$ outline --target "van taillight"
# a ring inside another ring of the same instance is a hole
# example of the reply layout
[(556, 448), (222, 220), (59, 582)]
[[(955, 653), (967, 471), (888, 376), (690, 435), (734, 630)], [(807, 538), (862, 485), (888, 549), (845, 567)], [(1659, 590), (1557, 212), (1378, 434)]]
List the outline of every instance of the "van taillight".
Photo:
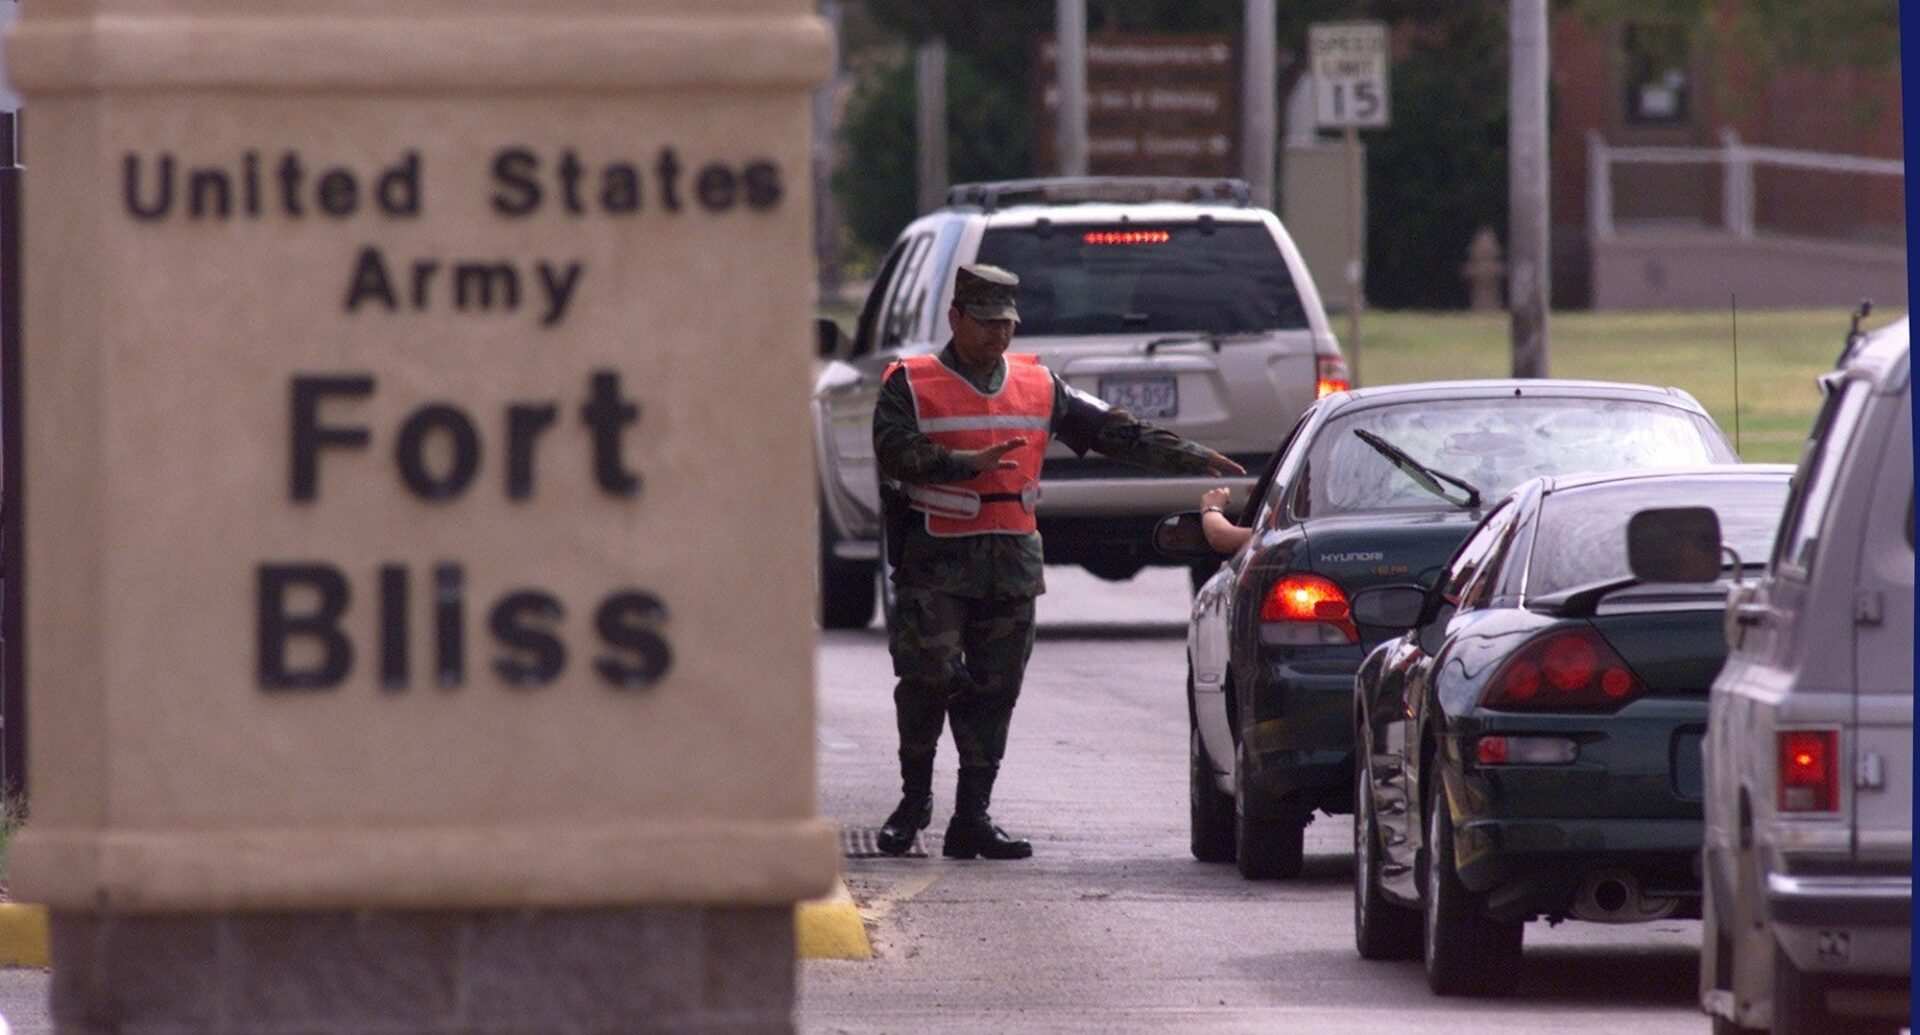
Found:
[(1317, 359), (1317, 385), (1316, 398), (1324, 397), (1335, 392), (1346, 391), (1352, 387), (1348, 367), (1343, 357), (1336, 355), (1319, 355)]
[(1785, 812), (1829, 812), (1838, 810), (1838, 733), (1833, 730), (1798, 730), (1777, 732), (1779, 763), (1779, 810)]
[(1352, 620), (1348, 598), (1338, 585), (1323, 577), (1310, 574), (1297, 573), (1284, 576), (1270, 589), (1261, 606), (1262, 642), (1285, 645), (1310, 645), (1355, 643), (1359, 640), (1356, 626)]
[(1481, 705), (1502, 710), (1540, 711), (1614, 709), (1645, 692), (1645, 686), (1627, 664), (1597, 632), (1586, 628), (1550, 632), (1515, 651), (1493, 676)]

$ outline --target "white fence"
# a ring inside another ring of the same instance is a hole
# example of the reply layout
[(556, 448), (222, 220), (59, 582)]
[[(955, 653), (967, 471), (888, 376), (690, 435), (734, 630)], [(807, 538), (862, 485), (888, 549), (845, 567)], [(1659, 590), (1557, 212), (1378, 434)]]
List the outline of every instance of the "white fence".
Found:
[(1733, 128), (1721, 130), (1721, 148), (1669, 147), (1618, 147), (1607, 144), (1598, 130), (1588, 132), (1589, 228), (1593, 241), (1613, 239), (1616, 230), (1613, 205), (1612, 166), (1617, 163), (1672, 164), (1720, 164), (1723, 168), (1723, 218), (1725, 230), (1741, 239), (1752, 239), (1755, 231), (1754, 166), (1767, 165), (1835, 173), (1861, 173), (1904, 178), (1904, 161), (1770, 147), (1744, 145)]

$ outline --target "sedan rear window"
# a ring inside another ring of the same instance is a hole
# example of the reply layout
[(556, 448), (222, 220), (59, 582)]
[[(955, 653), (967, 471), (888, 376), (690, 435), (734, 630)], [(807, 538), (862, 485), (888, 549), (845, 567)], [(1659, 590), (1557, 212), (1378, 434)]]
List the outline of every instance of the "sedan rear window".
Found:
[(1626, 548), (1626, 528), (1631, 515), (1646, 508), (1707, 505), (1718, 514), (1723, 543), (1737, 553), (1744, 565), (1763, 566), (1770, 555), (1789, 487), (1786, 477), (1769, 479), (1723, 478), (1651, 481), (1594, 486), (1557, 492), (1543, 500), (1525, 592), (1534, 597), (1630, 577)]
[(1021, 278), (1018, 301), (1021, 337), (1171, 332), (1233, 333), (1308, 327), (1307, 317), (1291, 274), (1269, 230), (1263, 224), (1216, 222), (1204, 230), (1200, 224), (1045, 225), (1031, 228), (997, 228), (984, 233), (977, 261), (1006, 268)]
[[(1630, 400), (1535, 396), (1413, 401), (1369, 408), (1335, 417), (1322, 428), (1309, 451), (1305, 494), (1296, 496), (1295, 513), (1301, 517), (1388, 510), (1457, 509), (1457, 504), (1430, 491), (1354, 431), (1362, 431), (1403, 451), (1421, 464), (1478, 489), (1482, 506), (1489, 504), (1532, 476), (1713, 463), (1722, 459), (1707, 438), (1718, 433), (1689, 412), (1675, 407)], [(1451, 499), (1464, 499), (1464, 490), (1447, 485)]]

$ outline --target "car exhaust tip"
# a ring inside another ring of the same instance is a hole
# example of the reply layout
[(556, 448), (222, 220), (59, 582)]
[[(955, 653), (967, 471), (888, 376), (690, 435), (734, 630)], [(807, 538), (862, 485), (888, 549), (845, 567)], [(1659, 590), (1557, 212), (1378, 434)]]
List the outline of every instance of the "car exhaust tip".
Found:
[(1610, 868), (1593, 871), (1585, 877), (1575, 898), (1573, 916), (1587, 921), (1605, 923), (1637, 923), (1661, 919), (1672, 914), (1678, 908), (1678, 898), (1648, 896), (1635, 875), (1625, 869)]
[(1592, 894), (1593, 901), (1600, 910), (1610, 914), (1624, 910), (1631, 900), (1632, 892), (1625, 882), (1615, 879), (1607, 879), (1597, 883)]

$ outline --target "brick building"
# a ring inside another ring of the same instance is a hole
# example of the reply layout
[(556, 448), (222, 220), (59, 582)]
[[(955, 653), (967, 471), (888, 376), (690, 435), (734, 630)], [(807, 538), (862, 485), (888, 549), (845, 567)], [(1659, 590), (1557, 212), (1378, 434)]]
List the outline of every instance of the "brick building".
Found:
[(1726, 305), (1732, 293), (1755, 305), (1845, 304), (1865, 295), (1887, 304), (1905, 304), (1902, 144), (1899, 69), (1776, 67), (1763, 73), (1731, 47), (1678, 23), (1624, 21), (1601, 25), (1568, 11), (1555, 19), (1552, 41), (1552, 189), (1555, 305), (1570, 307), (1631, 308)]

